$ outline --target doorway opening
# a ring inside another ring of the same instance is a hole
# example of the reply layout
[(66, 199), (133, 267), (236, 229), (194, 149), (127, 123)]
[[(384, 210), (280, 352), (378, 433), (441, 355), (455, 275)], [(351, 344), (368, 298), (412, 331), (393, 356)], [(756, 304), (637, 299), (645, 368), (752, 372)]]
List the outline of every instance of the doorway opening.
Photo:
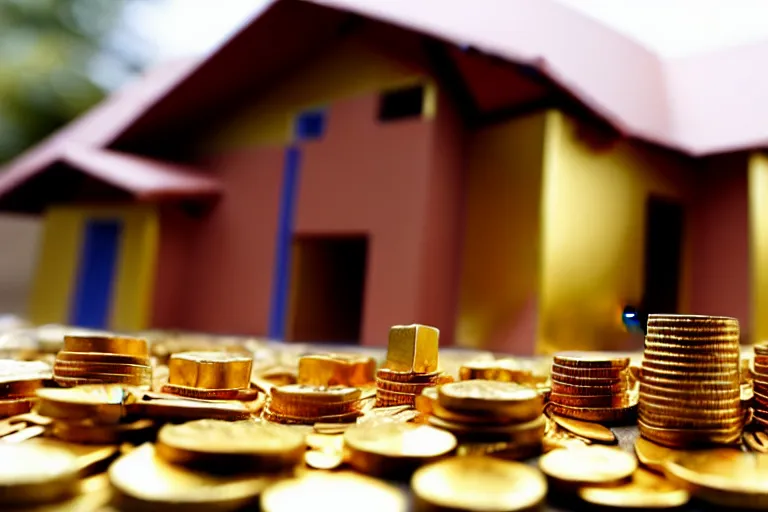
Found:
[(368, 236), (296, 236), (293, 241), (290, 304), (286, 339), (290, 341), (344, 343), (358, 343), (360, 339), (368, 249)]
[(684, 210), (681, 204), (667, 199), (652, 196), (647, 199), (646, 212), (645, 257), (645, 276), (643, 309), (646, 314), (659, 313), (677, 313), (681, 269), (682, 243), (684, 224)]

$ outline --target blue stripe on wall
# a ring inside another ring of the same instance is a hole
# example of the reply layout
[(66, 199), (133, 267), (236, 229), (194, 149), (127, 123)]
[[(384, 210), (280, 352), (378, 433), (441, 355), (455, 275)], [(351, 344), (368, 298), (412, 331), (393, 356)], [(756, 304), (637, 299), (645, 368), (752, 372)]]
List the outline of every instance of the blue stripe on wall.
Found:
[(272, 295), (268, 334), (270, 338), (277, 340), (285, 340), (288, 303), (290, 285), (291, 253), (296, 205), (297, 200), (301, 155), (299, 148), (294, 145), (286, 149), (283, 173), (283, 184), (281, 194), (277, 235)]
[(113, 286), (118, 254), (119, 239), (123, 228), (119, 220), (89, 220), (84, 228), (84, 239), (80, 259), (75, 292), (70, 319), (71, 324), (80, 327), (103, 329), (108, 327)]

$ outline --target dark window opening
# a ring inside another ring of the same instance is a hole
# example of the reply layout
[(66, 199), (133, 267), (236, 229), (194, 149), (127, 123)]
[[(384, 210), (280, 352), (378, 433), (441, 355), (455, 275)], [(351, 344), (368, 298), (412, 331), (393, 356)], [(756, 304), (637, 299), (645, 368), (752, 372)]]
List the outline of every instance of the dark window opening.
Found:
[(643, 309), (646, 314), (661, 313), (677, 313), (681, 266), (684, 211), (680, 204), (656, 197), (650, 197), (647, 202), (645, 244), (645, 275)]
[(383, 92), (380, 99), (378, 119), (381, 121), (392, 121), (417, 117), (421, 116), (423, 112), (424, 104), (425, 89), (423, 85), (419, 85), (406, 88)]
[(295, 120), (294, 134), (297, 141), (313, 140), (321, 138), (325, 132), (326, 122), (326, 116), (324, 111), (320, 110), (312, 110), (300, 113)]
[(291, 341), (313, 342), (358, 343), (360, 339), (367, 260), (368, 240), (366, 236), (337, 237), (303, 236), (294, 238), (292, 254), (291, 287), (287, 339)]

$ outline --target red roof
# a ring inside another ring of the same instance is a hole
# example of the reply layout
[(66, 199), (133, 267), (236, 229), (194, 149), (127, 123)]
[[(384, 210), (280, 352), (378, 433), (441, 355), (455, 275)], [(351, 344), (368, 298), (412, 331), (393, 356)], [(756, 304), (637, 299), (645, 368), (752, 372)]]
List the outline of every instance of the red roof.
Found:
[[(132, 86), (110, 97), (95, 109), (11, 163), (0, 180), (0, 209), (12, 183), (21, 183), (81, 148), (122, 148), (130, 150), (156, 135), (171, 133), (167, 126), (197, 126), (222, 110), (222, 101), (236, 101), (240, 94), (253, 95), (278, 83), (284, 76), (305, 63), (352, 19), (351, 13), (386, 22), (447, 42), (459, 48), (470, 47), (484, 53), (539, 70), (623, 133), (694, 155), (763, 147), (768, 140), (768, 70), (762, 63), (768, 55), (768, 41), (667, 61), (604, 22), (556, 0), (394, 0), (375, 2), (364, 0), (276, 0), (208, 58), (160, 68)], [(473, 67), (461, 62), (460, 51), (447, 52), (468, 83), (473, 94), (494, 93), (471, 77)], [(483, 102), (502, 109), (506, 95), (496, 91), (496, 100)], [(125, 172), (131, 165), (114, 165), (110, 172)], [(145, 169), (171, 165), (147, 161)], [(259, 63), (244, 72), (242, 62)], [(131, 182), (125, 177), (115, 176), (113, 182)]]

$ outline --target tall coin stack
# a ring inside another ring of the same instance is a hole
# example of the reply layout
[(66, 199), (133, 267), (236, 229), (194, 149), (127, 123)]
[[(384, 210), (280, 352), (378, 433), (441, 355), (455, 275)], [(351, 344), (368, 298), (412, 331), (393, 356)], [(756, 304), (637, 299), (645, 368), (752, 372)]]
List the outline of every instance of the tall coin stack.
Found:
[(652, 442), (676, 448), (739, 442), (744, 421), (740, 398), (740, 369), (739, 324), (735, 318), (679, 315), (653, 315), (649, 316), (640, 383), (638, 427), (641, 435)]
[(65, 336), (63, 350), (57, 354), (53, 369), (53, 378), (60, 386), (69, 387), (79, 385), (109, 383), (150, 387), (152, 383), (152, 368), (150, 363), (148, 346), (146, 340), (140, 338), (111, 336)]
[(271, 388), (270, 399), (262, 412), (262, 417), (268, 421), (287, 424), (340, 423), (353, 422), (360, 414), (362, 392), (359, 388), (342, 386), (320, 387), (295, 384)]
[(548, 412), (571, 418), (600, 423), (623, 423), (634, 416), (636, 400), (630, 387), (629, 358), (595, 352), (559, 352), (554, 356), (551, 374), (551, 391), (547, 408)]
[(378, 370), (376, 376), (376, 407), (383, 407), (403, 405), (415, 405), (416, 398), (426, 388), (436, 386), (440, 380), (442, 372), (438, 371), (438, 358), (439, 330), (429, 326), (415, 324), (404, 326), (394, 326), (390, 329), (386, 361), (384, 367)]
[(754, 421), (764, 429), (768, 429), (768, 344), (754, 346), (753, 391), (754, 389), (753, 400)]

